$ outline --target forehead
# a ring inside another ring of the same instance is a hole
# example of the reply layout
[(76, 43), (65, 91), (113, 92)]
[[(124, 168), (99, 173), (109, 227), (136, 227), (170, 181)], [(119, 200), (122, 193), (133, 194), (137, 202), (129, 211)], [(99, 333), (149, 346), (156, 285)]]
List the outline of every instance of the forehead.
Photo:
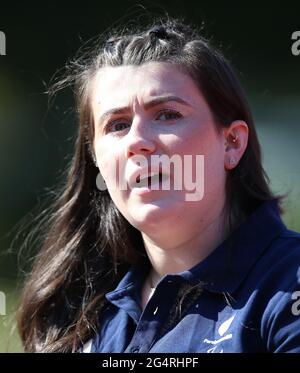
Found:
[(198, 88), (192, 78), (188, 75), (179, 70), (179, 68), (167, 63), (157, 62), (153, 62), (139, 66), (129, 66), (107, 67), (101, 68), (96, 75), (93, 83), (92, 92), (92, 99), (93, 105), (97, 105), (101, 104), (101, 111), (109, 109), (116, 106), (121, 107), (130, 105), (136, 99), (142, 102), (153, 97), (165, 95), (175, 95), (186, 100), (192, 104), (196, 105), (203, 98)]

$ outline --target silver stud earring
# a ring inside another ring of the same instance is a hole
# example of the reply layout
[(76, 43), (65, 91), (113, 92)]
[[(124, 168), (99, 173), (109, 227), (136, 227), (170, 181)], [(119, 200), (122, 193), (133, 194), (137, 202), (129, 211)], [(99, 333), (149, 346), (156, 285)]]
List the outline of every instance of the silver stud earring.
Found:
[(234, 165), (236, 163), (236, 159), (233, 157), (231, 157), (229, 161), (230, 166), (231, 165)]

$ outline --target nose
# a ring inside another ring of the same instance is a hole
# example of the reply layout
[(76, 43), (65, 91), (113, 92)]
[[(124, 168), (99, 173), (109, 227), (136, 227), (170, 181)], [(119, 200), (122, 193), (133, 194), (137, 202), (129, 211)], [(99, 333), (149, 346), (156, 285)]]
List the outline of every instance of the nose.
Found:
[(135, 155), (147, 155), (151, 154), (156, 151), (156, 146), (154, 134), (151, 128), (151, 124), (146, 121), (145, 119), (141, 118), (134, 118), (129, 131), (126, 136), (125, 154), (127, 158), (129, 158)]

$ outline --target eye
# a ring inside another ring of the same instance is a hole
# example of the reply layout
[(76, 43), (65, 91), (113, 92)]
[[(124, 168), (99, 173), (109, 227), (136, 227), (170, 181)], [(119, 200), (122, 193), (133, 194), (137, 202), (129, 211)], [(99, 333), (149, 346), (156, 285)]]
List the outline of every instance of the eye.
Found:
[(182, 114), (177, 111), (170, 109), (164, 109), (166, 110), (162, 110), (158, 115), (156, 120), (170, 121), (175, 120), (181, 118), (182, 118)]
[(130, 123), (122, 119), (118, 120), (116, 120), (108, 123), (105, 127), (105, 133), (118, 132), (122, 131), (130, 126)]

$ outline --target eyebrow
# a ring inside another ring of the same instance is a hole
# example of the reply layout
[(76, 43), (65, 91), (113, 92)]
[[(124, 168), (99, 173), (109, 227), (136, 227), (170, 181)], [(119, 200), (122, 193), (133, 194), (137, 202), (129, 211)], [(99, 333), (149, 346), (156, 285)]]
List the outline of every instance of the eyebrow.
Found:
[[(177, 102), (183, 105), (191, 107), (191, 104), (181, 98), (180, 98), (176, 96), (159, 96), (145, 103), (144, 106), (145, 110), (149, 110), (151, 108), (157, 106), (166, 102)], [(107, 111), (101, 115), (99, 119), (99, 123), (103, 123), (104, 120), (108, 117), (112, 115), (124, 114), (131, 110), (130, 109), (129, 107), (121, 107), (119, 108), (114, 108)]]

